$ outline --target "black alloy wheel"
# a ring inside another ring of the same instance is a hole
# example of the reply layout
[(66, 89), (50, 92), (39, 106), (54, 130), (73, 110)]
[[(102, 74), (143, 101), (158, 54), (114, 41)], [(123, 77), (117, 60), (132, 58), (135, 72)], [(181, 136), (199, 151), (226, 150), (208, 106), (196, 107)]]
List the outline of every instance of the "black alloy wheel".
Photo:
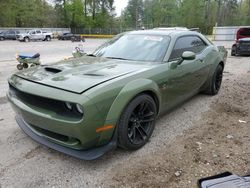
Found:
[(223, 69), (221, 65), (220, 64), (217, 68), (215, 73), (214, 88), (215, 94), (216, 92), (217, 94), (220, 89), (222, 81), (223, 75)]
[(119, 146), (126, 149), (131, 150), (135, 150), (140, 148), (144, 145), (145, 145), (151, 136), (154, 129), (156, 117), (157, 117), (157, 108), (155, 103), (153, 99), (148, 95), (142, 94), (133, 99), (128, 105), (124, 111), (119, 122), (118, 129), (118, 138)]

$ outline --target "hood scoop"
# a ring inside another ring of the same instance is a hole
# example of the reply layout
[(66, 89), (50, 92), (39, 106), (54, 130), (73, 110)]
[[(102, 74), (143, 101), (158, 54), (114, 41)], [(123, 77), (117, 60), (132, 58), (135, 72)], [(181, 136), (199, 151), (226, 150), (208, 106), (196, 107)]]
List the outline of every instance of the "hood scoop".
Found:
[(63, 70), (53, 67), (45, 67), (44, 69), (48, 72), (55, 73), (55, 74), (60, 72)]
[(105, 75), (94, 73), (86, 73), (82, 75), (89, 76), (103, 76)]

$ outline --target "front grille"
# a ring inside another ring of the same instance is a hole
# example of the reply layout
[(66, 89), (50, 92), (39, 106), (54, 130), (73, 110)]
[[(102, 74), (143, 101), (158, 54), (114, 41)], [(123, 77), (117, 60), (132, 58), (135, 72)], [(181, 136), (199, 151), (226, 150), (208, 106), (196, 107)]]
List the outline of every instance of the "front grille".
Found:
[(65, 102), (63, 101), (56, 100), (27, 93), (19, 90), (10, 84), (9, 85), (9, 90), (12, 96), (14, 96), (21, 101), (30, 107), (34, 109), (38, 108), (52, 112), (53, 112), (60, 116), (65, 117), (75, 118), (79, 119), (82, 118), (82, 115), (73, 111), (68, 110), (65, 105)]
[(250, 41), (241, 41), (240, 44), (240, 46), (250, 46)]

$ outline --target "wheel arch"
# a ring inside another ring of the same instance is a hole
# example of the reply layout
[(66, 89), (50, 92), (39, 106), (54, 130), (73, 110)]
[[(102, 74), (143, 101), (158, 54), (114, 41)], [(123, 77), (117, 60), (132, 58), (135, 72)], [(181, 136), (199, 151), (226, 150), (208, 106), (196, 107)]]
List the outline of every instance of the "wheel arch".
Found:
[(161, 96), (159, 87), (158, 86), (153, 80), (147, 79), (138, 79), (130, 82), (125, 85), (117, 96), (112, 105), (108, 113), (106, 120), (119, 119), (120, 116), (122, 112), (127, 105), (132, 99), (141, 94), (147, 94), (151, 96), (154, 100), (158, 106), (157, 106), (159, 111), (160, 108)]
[(225, 65), (223, 61), (220, 61), (218, 65), (221, 65), (224, 71), (224, 67)]
[(150, 96), (154, 101), (156, 105), (157, 109), (157, 114), (158, 114), (160, 109), (159, 98), (157, 94), (156, 95), (155, 91), (149, 90), (144, 90), (146, 91), (142, 91), (142, 92), (137, 94), (134, 98), (139, 95), (145, 94)]
[(110, 125), (110, 124), (114, 126), (114, 128), (107, 131), (102, 132), (100, 136), (99, 142), (103, 140), (110, 140), (115, 131), (114, 131), (118, 121), (122, 113), (129, 103), (131, 101), (136, 97), (139, 95), (144, 94), (151, 96), (156, 103), (158, 112), (159, 114), (161, 103), (161, 97), (160, 90), (158, 86), (153, 80), (147, 79), (138, 79), (130, 82), (125, 85), (119, 93), (113, 102), (106, 117), (106, 119), (104, 125)]

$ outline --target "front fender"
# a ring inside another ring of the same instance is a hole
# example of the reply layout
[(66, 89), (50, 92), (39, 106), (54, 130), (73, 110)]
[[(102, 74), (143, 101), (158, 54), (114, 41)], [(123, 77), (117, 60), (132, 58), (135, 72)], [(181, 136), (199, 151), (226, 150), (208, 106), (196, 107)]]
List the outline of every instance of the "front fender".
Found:
[(148, 91), (153, 92), (156, 96), (158, 100), (159, 104), (159, 108), (160, 108), (161, 100), (161, 95), (160, 90), (158, 86), (154, 81), (147, 79), (137, 79), (126, 84), (117, 96), (111, 106), (106, 118), (105, 125), (111, 124), (114, 125), (114, 128), (103, 132), (101, 134), (100, 141), (109, 140), (111, 139), (113, 133), (119, 119), (123, 111), (127, 105), (134, 97), (140, 93)]

